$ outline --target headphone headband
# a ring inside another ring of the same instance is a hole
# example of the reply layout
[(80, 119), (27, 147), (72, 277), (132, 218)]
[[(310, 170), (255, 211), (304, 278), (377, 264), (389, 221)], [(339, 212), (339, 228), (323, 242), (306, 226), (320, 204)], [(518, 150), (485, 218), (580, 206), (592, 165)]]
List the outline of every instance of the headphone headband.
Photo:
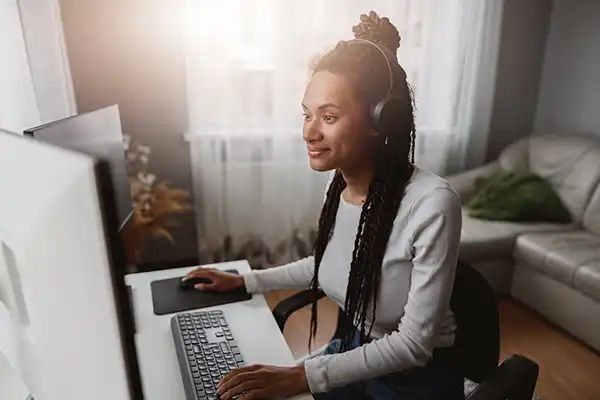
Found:
[(376, 48), (383, 56), (386, 62), (388, 68), (389, 74), (389, 86), (388, 91), (386, 95), (386, 98), (390, 96), (393, 89), (394, 80), (393, 77), (393, 72), (392, 68), (391, 63), (386, 53), (382, 48), (382, 47), (375, 43), (371, 41), (364, 39), (355, 38), (347, 42), (356, 42), (368, 44)]

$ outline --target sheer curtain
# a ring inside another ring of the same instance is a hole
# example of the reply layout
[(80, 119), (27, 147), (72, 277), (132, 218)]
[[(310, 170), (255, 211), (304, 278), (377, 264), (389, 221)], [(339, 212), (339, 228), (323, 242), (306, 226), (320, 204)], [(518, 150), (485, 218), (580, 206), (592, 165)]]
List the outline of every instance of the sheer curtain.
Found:
[(301, 0), (219, 0), (193, 0), (186, 7), (187, 85), (190, 148), (201, 260), (207, 262), (246, 257), (254, 267), (280, 263), (306, 255), (310, 252), (328, 174), (310, 171), (302, 134), (301, 100), (309, 75), (309, 64), (341, 40), (352, 38), (351, 27), (359, 21), (359, 15), (373, 10), (390, 19), (399, 30), (402, 39), (398, 57), (416, 94), (417, 108), (417, 165), (441, 174), (471, 162), (469, 151), (476, 136), (479, 146), (484, 145), (493, 91), (493, 79), (498, 42), (502, 2), (494, 0)]

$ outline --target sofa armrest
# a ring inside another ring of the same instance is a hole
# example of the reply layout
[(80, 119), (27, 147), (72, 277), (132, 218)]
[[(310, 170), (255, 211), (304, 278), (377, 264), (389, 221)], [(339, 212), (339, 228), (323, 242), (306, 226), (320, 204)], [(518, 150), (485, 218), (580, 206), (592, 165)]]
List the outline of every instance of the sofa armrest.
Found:
[(498, 161), (489, 163), (474, 169), (453, 175), (446, 178), (460, 196), (464, 204), (467, 201), (473, 192), (476, 180), (481, 177), (485, 177), (493, 174), (494, 173), (502, 171), (502, 167)]
[(479, 385), (468, 396), (465, 400), (531, 400), (533, 395), (538, 376), (539, 368), (537, 364), (525, 357), (517, 355), (513, 355), (504, 361), (491, 376)]
[[(283, 331), (286, 322), (290, 315), (296, 311), (312, 303), (315, 295), (311, 290), (304, 290), (293, 295), (283, 300), (276, 305), (272, 312), (275, 319), (281, 331)], [(318, 299), (325, 297), (325, 293), (323, 291), (319, 290), (316, 295)]]

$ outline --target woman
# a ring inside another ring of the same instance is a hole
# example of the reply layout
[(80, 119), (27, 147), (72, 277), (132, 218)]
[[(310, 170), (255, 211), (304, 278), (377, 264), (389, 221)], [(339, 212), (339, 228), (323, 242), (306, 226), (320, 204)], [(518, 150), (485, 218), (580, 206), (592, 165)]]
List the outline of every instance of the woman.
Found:
[[(218, 388), (222, 399), (230, 399), (245, 392), (243, 399), (279, 398), (310, 391), (316, 399), (462, 399), (463, 377), (453, 356), (455, 322), (449, 303), (456, 267), (461, 227), (460, 198), (446, 181), (413, 165), (415, 136), (412, 97), (405, 73), (395, 56), (400, 40), (398, 30), (387, 20), (372, 12), (353, 28), (356, 40), (341, 42), (317, 63), (303, 99), (304, 121), (303, 135), (307, 145), (311, 168), (318, 171), (334, 171), (329, 182), (320, 218), (314, 256), (279, 267), (251, 273), (242, 277), (200, 268), (187, 275), (209, 278), (212, 284), (198, 285), (197, 289), (223, 291), (245, 286), (249, 292), (259, 293), (286, 288), (320, 288), (352, 318), (354, 326), (346, 327), (344, 339), (329, 345), (325, 355), (317, 356), (296, 367), (251, 366), (238, 369), (224, 378)], [(377, 121), (372, 109), (386, 95), (394, 96), (392, 115), (383, 122)], [(313, 303), (311, 330), (313, 338), (317, 327), (316, 303)]]

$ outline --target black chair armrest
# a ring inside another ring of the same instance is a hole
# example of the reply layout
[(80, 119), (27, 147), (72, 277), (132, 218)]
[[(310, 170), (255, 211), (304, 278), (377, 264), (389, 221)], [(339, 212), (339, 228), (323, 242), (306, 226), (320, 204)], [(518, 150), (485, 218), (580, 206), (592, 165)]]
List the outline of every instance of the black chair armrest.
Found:
[[(281, 331), (283, 331), (286, 322), (290, 315), (296, 311), (312, 303), (315, 294), (309, 290), (305, 290), (291, 296), (279, 302), (273, 310), (273, 315)], [(317, 299), (325, 297), (325, 293), (320, 290), (317, 293)]]
[(539, 370), (538, 364), (525, 357), (517, 355), (513, 355), (504, 361), (496, 370), (492, 375), (479, 385), (465, 400), (531, 400), (533, 396)]

